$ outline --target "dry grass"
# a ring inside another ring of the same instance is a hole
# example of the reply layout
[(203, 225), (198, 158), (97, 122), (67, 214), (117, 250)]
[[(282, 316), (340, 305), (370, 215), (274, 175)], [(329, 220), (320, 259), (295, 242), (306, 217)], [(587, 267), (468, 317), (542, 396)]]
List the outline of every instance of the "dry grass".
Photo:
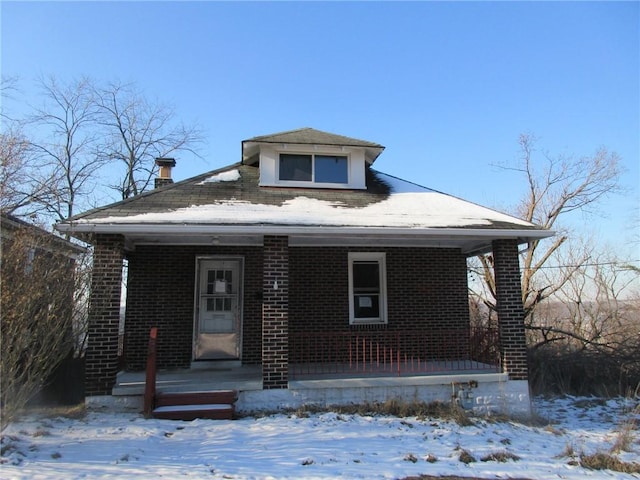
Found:
[(332, 410), (345, 414), (374, 415), (384, 415), (393, 416), (401, 418), (415, 417), (419, 420), (424, 420), (432, 418), (437, 418), (447, 420), (451, 420), (462, 426), (472, 426), (474, 423), (467, 411), (456, 405), (442, 402), (433, 402), (429, 403), (421, 402), (404, 402), (396, 399), (392, 399), (382, 403), (368, 403), (359, 405), (335, 407)]
[(418, 461), (418, 457), (415, 455), (411, 453), (410, 453), (406, 455), (405, 454), (404, 460), (412, 463), (417, 463)]
[[(403, 478), (402, 480), (485, 480), (487, 479), (476, 477), (465, 477), (453, 475), (454, 476), (442, 476), (422, 475), (417, 476), (412, 476)], [(530, 480), (532, 479), (520, 478), (514, 478), (510, 480)]]
[(43, 417), (50, 418), (54, 418), (61, 417), (71, 419), (81, 419), (85, 418), (87, 411), (84, 403), (78, 403), (80, 404), (69, 406), (41, 407), (31, 407), (23, 412), (27, 414), (32, 414)]
[[(391, 416), (401, 418), (414, 417), (421, 421), (432, 419), (451, 420), (462, 426), (473, 426), (475, 423), (468, 412), (456, 405), (442, 402), (406, 402), (396, 399), (392, 399), (387, 401), (338, 406), (328, 406), (306, 405), (287, 411), (288, 415), (295, 416), (299, 418), (307, 418), (313, 414), (332, 412), (342, 415), (379, 416)], [(244, 415), (258, 418), (283, 413), (282, 411), (259, 411)], [(411, 429), (412, 425), (406, 421), (405, 425)]]
[(621, 421), (615, 443), (614, 444), (611, 449), (611, 453), (620, 453), (623, 451), (628, 452), (632, 451), (632, 445), (636, 439), (638, 428), (638, 418), (640, 418), (640, 403)]
[(500, 451), (498, 452), (493, 452), (481, 458), (481, 461), (484, 462), (494, 461), (496, 462), (505, 463), (510, 460), (519, 461), (520, 457), (510, 452), (506, 451)]
[(466, 464), (477, 462), (476, 458), (468, 451), (464, 449), (461, 449), (459, 457), (459, 461)]
[(566, 443), (565, 448), (561, 454), (557, 455), (556, 459), (557, 458), (575, 458), (577, 455), (574, 445), (571, 443)]
[(640, 463), (630, 462), (623, 462), (617, 457), (608, 453), (599, 452), (592, 455), (580, 455), (580, 466), (593, 470), (610, 470), (625, 473), (640, 473)]

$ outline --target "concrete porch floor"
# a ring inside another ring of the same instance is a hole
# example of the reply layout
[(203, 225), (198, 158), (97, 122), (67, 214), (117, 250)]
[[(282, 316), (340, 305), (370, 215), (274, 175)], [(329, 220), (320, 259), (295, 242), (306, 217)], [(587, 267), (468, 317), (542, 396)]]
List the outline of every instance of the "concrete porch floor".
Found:
[[(196, 391), (233, 390), (241, 391), (262, 390), (262, 365), (243, 365), (241, 366), (208, 366), (186, 369), (158, 370), (156, 380), (156, 389), (158, 393)], [(143, 395), (145, 386), (145, 371), (131, 372), (122, 371), (117, 374), (116, 384), (112, 391), (112, 395), (117, 396)]]
[[(350, 385), (370, 386), (381, 385), (415, 385), (437, 383), (449, 383), (455, 378), (483, 375), (500, 374), (499, 369), (475, 362), (431, 362), (421, 370), (403, 369), (399, 372), (377, 371), (373, 366), (360, 371), (338, 368), (334, 372), (317, 373), (321, 370), (312, 364), (291, 365), (289, 388), (331, 388)], [(262, 365), (240, 365), (235, 362), (230, 363), (196, 364), (190, 369), (158, 370), (156, 381), (156, 390), (161, 393), (172, 392), (227, 390), (250, 391), (262, 390)], [(111, 393), (115, 396), (126, 396), (143, 395), (145, 386), (145, 371), (131, 372), (122, 371), (117, 374), (116, 384)]]

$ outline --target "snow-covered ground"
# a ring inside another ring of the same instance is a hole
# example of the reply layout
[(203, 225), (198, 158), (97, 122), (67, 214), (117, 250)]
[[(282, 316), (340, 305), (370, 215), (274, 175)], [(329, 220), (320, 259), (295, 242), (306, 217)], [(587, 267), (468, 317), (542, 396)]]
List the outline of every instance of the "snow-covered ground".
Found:
[[(188, 478), (205, 479), (346, 478), (393, 479), (422, 474), (493, 478), (570, 479), (621, 479), (640, 478), (640, 474), (626, 474), (603, 470), (590, 470), (579, 466), (579, 453), (610, 452), (614, 444), (626, 435), (630, 451), (617, 455), (624, 462), (640, 462), (639, 402), (622, 399), (606, 400), (569, 397), (555, 400), (535, 399), (535, 409), (543, 425), (534, 427), (514, 422), (475, 419), (473, 426), (461, 426), (454, 422), (435, 418), (424, 419), (327, 413), (303, 415), (276, 415), (231, 421), (197, 420), (189, 422), (147, 420), (136, 414), (90, 412), (82, 419), (31, 416), (8, 426), (2, 434), (2, 455), (0, 473), (2, 479), (126, 479)], [(467, 464), (460, 460), (462, 452), (470, 453), (477, 460)], [(493, 454), (502, 457), (503, 462), (486, 458)]]

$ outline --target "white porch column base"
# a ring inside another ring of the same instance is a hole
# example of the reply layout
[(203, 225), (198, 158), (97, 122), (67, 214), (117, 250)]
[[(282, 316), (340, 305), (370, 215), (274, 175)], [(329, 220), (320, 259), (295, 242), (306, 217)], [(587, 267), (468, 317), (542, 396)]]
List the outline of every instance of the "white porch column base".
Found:
[(521, 418), (530, 418), (532, 415), (531, 401), (529, 389), (529, 384), (527, 380), (511, 380), (495, 384), (480, 384), (474, 399), (475, 403), (473, 408), (474, 412), (488, 415), (491, 411), (505, 414), (512, 417)]
[[(380, 382), (361, 380), (359, 385), (355, 382), (344, 382), (341, 386), (339, 381), (334, 381), (332, 386), (329, 381), (303, 382), (291, 382), (289, 389), (241, 391), (236, 407), (240, 413), (294, 409), (307, 405), (323, 407), (369, 403), (381, 403), (394, 399), (407, 402), (417, 401), (426, 403), (437, 402), (448, 403), (452, 401), (452, 384), (441, 377), (424, 384), (411, 384), (409, 380), (399, 381), (394, 384), (390, 381)], [(478, 377), (478, 386), (472, 390), (473, 402), (469, 409), (475, 414), (488, 415), (499, 413), (518, 418), (526, 418), (532, 415), (528, 381), (524, 380), (505, 381), (496, 377), (489, 380)]]
[(138, 412), (142, 411), (143, 403), (143, 395), (98, 395), (96, 396), (89, 396), (85, 397), (85, 405), (88, 410), (101, 410), (117, 412)]

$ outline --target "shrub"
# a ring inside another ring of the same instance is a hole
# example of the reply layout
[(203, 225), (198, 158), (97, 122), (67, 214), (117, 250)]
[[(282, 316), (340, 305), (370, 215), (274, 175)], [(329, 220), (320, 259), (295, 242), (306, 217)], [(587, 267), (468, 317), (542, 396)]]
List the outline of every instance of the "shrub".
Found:
[(13, 229), (2, 238), (2, 285), (0, 308), (2, 312), (0, 370), (0, 398), (2, 426), (12, 420), (19, 411), (46, 383), (52, 373), (64, 358), (73, 355), (75, 344), (74, 328), (76, 297), (78, 290), (76, 264), (70, 255), (62, 250), (61, 239), (33, 227), (27, 226)]

